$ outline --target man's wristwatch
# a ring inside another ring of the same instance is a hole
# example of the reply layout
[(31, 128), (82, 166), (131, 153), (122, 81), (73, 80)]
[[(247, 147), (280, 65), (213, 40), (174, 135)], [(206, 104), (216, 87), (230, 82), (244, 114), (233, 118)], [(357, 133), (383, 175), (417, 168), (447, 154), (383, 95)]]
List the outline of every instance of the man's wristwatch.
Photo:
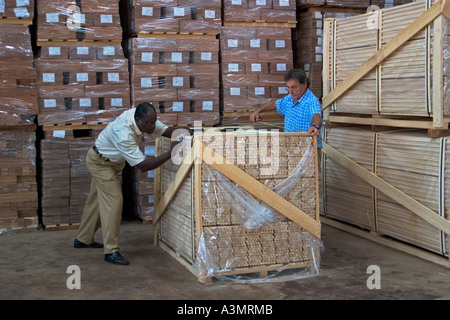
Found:
[(319, 130), (320, 130), (320, 126), (313, 124), (312, 126)]

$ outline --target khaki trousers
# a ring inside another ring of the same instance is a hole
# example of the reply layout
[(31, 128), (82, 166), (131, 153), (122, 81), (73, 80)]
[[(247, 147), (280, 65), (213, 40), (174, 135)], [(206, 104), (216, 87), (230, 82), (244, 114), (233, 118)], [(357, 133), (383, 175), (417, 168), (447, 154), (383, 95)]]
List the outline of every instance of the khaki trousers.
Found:
[(90, 191), (89, 195), (86, 201), (85, 206), (77, 235), (77, 239), (83, 243), (90, 244), (94, 243), (94, 237), (97, 230), (101, 227), (102, 231), (104, 248), (104, 254), (111, 253), (119, 250), (119, 232), (122, 215), (123, 199), (121, 184), (118, 178), (118, 173), (122, 171), (126, 162), (118, 163), (113, 163), (103, 159), (91, 148), (88, 152), (86, 158), (86, 164), (88, 169), (92, 176)]

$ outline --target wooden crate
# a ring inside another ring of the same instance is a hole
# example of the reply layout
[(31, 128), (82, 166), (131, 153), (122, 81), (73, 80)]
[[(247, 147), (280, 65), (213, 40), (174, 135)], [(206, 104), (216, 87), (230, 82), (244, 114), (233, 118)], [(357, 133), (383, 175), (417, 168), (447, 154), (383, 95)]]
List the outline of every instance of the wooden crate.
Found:
[[(189, 142), (185, 141), (183, 164), (177, 165), (170, 161), (158, 169), (155, 175), (155, 211), (153, 223), (157, 228), (155, 232), (155, 243), (169, 253), (199, 278), (199, 282), (206, 283), (223, 277), (235, 279), (254, 276), (260, 281), (289, 270), (296, 276), (318, 274), (316, 243), (320, 242), (320, 232), (316, 138), (304, 133), (270, 133), (262, 131), (228, 132), (213, 131), (194, 135), (192, 149)], [(157, 155), (169, 150), (170, 140), (165, 138), (156, 143)]]
[(356, 226), (360, 230), (364, 229), (379, 240), (384, 237), (382, 242), (386, 244), (386, 238), (398, 240), (394, 247), (446, 266), (450, 266), (448, 240), (450, 232), (448, 184), (449, 172), (449, 137), (429, 138), (425, 130), (395, 130), (376, 133), (361, 127), (327, 129), (323, 146), (325, 157), (324, 177), (325, 217)]
[[(324, 29), (324, 96), (322, 103), (325, 113), (325, 117), (331, 121), (373, 124), (383, 124), (392, 126), (448, 129), (449, 119), (449, 111), (445, 106), (444, 99), (447, 95), (444, 89), (448, 79), (444, 66), (448, 64), (444, 55), (448, 42), (445, 24), (450, 14), (448, 1), (419, 0), (415, 2), (344, 19), (326, 19)], [(361, 115), (381, 115), (385, 121), (370, 116), (362, 119), (338, 117), (349, 113)], [(402, 117), (400, 120), (390, 121), (395, 117)], [(418, 118), (423, 121), (413, 121)]]

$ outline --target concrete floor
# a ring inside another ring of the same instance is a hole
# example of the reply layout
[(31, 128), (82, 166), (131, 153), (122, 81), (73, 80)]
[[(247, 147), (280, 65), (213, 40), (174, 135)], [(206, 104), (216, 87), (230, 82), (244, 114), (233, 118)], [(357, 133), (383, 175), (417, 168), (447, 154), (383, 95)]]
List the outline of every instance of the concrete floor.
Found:
[[(74, 249), (72, 244), (77, 230), (36, 231), (13, 233), (9, 232), (0, 236), (0, 299), (5, 300), (145, 300), (330, 300), (363, 300), (450, 299), (450, 269), (445, 267), (381, 245), (324, 224), (322, 228), (324, 250), (321, 255), (320, 272), (317, 276), (295, 280), (255, 284), (218, 281), (210, 285), (201, 284), (194, 275), (162, 249), (153, 245), (153, 229), (151, 225), (136, 221), (123, 221), (121, 228), (121, 253), (131, 261), (129, 266), (112, 265), (104, 261), (102, 249)], [(369, 290), (367, 286), (367, 268), (371, 265), (379, 265), (381, 273), (381, 288)], [(66, 283), (69, 276), (66, 269), (71, 265), (79, 265), (81, 274), (81, 289), (68, 289)], [(100, 231), (97, 235), (97, 241), (101, 241)]]

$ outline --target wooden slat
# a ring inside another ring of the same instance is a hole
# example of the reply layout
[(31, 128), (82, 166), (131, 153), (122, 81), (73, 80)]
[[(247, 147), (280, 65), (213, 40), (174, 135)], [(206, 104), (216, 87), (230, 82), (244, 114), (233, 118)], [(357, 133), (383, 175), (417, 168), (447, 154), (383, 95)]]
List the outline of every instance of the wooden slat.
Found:
[(154, 212), (153, 225), (156, 225), (159, 220), (172, 199), (175, 195), (177, 191), (190, 171), (193, 165), (194, 161), (194, 147), (190, 151), (183, 161), (178, 170), (174, 178), (164, 194), (161, 198), (159, 203)]
[(211, 158), (208, 164), (239, 185), (257, 198), (288, 218), (302, 227), (316, 237), (320, 239), (321, 237), (320, 222), (311, 217), (304, 212), (264, 185), (226, 159), (221, 156), (207, 146), (203, 145), (203, 154), (211, 155)]
[(322, 109), (326, 108), (329, 106), (363, 77), (371, 71), (420, 31), (441, 15), (444, 8), (444, 0), (436, 2), (429, 10), (427, 10), (385, 45), (380, 48), (375, 54), (359, 67), (348, 77), (322, 99)]
[(373, 173), (367, 170), (337, 150), (333, 148), (326, 143), (323, 143), (323, 152), (343, 166), (388, 196), (392, 199), (410, 210), (435, 227), (449, 235), (450, 235), (450, 222), (422, 204), (388, 183)]

